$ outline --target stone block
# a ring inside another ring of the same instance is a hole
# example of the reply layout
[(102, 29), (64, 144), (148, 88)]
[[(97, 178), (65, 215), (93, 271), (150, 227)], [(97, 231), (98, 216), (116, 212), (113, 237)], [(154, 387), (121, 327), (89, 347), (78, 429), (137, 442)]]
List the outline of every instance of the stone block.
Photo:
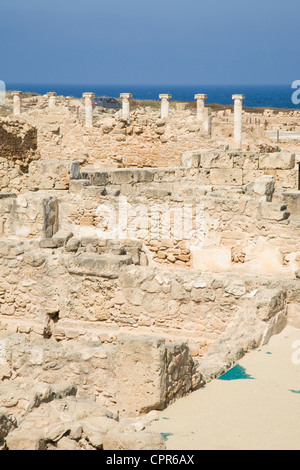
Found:
[(220, 152), (203, 152), (205, 153), (201, 153), (201, 167), (207, 169), (229, 169), (233, 168), (233, 157), (230, 153), (226, 152), (218, 153)]
[(181, 165), (186, 168), (198, 168), (200, 165), (201, 160), (201, 156), (199, 152), (189, 151), (188, 151), (181, 154)]
[(72, 232), (66, 230), (60, 229), (54, 234), (52, 238), (56, 241), (57, 241), (63, 244), (64, 245), (72, 238), (73, 234)]
[(288, 324), (295, 328), (299, 329), (300, 327), (300, 303), (298, 302), (291, 302), (293, 303), (289, 303), (287, 307), (287, 320)]
[(118, 184), (131, 183), (135, 181), (134, 174), (134, 170), (126, 169), (119, 169), (121, 170), (117, 170), (111, 173), (111, 180), (112, 184)]
[(214, 168), (210, 170), (210, 179), (211, 183), (217, 186), (218, 185), (224, 186), (228, 185), (235, 186), (241, 186), (243, 183), (243, 170), (241, 169), (230, 169), (224, 168), (220, 169)]
[(209, 248), (205, 248), (191, 247), (191, 267), (198, 270), (208, 272), (206, 271), (222, 272), (231, 271), (231, 250), (227, 248), (223, 247)]
[[(265, 173), (264, 170), (253, 170), (249, 169), (251, 170), (243, 170), (243, 185), (247, 185), (247, 184), (251, 183), (256, 180), (263, 176), (264, 176)], [(271, 174), (269, 170), (268, 172), (270, 174)], [(273, 176), (275, 175), (270, 175)]]
[(73, 237), (66, 242), (65, 248), (67, 252), (76, 252), (80, 246), (80, 240)]
[(94, 186), (104, 186), (110, 183), (110, 175), (109, 173), (104, 171), (90, 170), (82, 170), (81, 173), (81, 178), (84, 179), (89, 180), (90, 184)]
[(101, 255), (89, 254), (81, 254), (75, 257), (71, 256), (66, 256), (64, 259), (65, 264), (70, 274), (87, 275), (113, 278), (117, 278), (119, 273), (120, 268), (127, 265), (132, 264), (132, 259), (130, 255), (121, 255), (105, 254)]
[(277, 313), (285, 310), (286, 302), (286, 292), (282, 289), (264, 289), (257, 294), (256, 301), (257, 316), (260, 320), (267, 321), (274, 317)]
[(123, 336), (118, 338), (117, 342), (116, 357), (116, 363), (115, 367), (117, 380), (117, 407), (121, 416), (136, 416), (142, 413), (146, 413), (154, 409), (161, 410), (165, 407), (167, 390), (166, 385), (166, 359), (165, 340), (161, 338), (151, 337), (131, 337)]
[(289, 218), (290, 214), (287, 210), (287, 206), (282, 204), (263, 202), (259, 206), (258, 210), (258, 214), (260, 218), (276, 221), (281, 221), (285, 220)]
[(78, 180), (81, 179), (80, 170), (80, 163), (78, 162), (73, 162), (71, 163), (70, 172), (70, 179), (74, 180)]
[(245, 283), (241, 280), (235, 280), (231, 282), (225, 287), (225, 292), (232, 295), (236, 297), (240, 297), (244, 295), (246, 292), (246, 288)]
[(136, 175), (135, 178), (136, 182), (145, 183), (149, 183), (153, 181), (154, 179), (154, 174), (152, 170), (143, 169), (139, 169), (136, 171)]
[(292, 213), (291, 214), (291, 219), (294, 220), (300, 220), (300, 191), (298, 190), (295, 190), (291, 191), (287, 191), (283, 193), (283, 200), (284, 202), (287, 206), (288, 212)]
[(76, 176), (78, 178), (80, 171), (79, 162), (68, 162), (52, 160), (39, 160), (39, 161), (30, 162), (29, 169), (28, 185), (31, 190), (54, 190), (52, 189), (61, 190), (65, 190), (69, 189), (70, 178)]
[(166, 448), (165, 441), (160, 433), (145, 431), (134, 432), (126, 431), (121, 432), (116, 430), (108, 432), (104, 440), (103, 447), (104, 451), (111, 450), (117, 450), (121, 451), (128, 450), (132, 451), (135, 450), (165, 450)]
[(63, 239), (45, 238), (43, 239), (41, 239), (39, 245), (40, 248), (44, 248), (55, 249), (63, 246), (64, 244), (64, 243)]
[(180, 300), (180, 301), (184, 300), (188, 300), (190, 296), (189, 292), (177, 281), (175, 280), (173, 280), (171, 284), (171, 293), (172, 297), (176, 300)]
[(277, 153), (263, 154), (259, 155), (259, 169), (265, 170), (272, 169), (281, 169), (286, 170), (295, 168), (295, 154), (287, 152), (275, 152)]
[(259, 158), (258, 154), (250, 152), (235, 152), (237, 153), (232, 153), (233, 163), (233, 167), (236, 168), (241, 168), (244, 170), (258, 170), (259, 166)]
[(46, 442), (42, 436), (32, 430), (29, 432), (25, 432), (22, 430), (17, 429), (12, 432), (6, 437), (6, 444), (9, 450), (17, 451), (40, 450), (47, 450)]
[(245, 193), (251, 195), (255, 195), (259, 196), (261, 200), (269, 202), (271, 203), (275, 188), (275, 179), (273, 176), (265, 175), (253, 182), (246, 185), (245, 189)]

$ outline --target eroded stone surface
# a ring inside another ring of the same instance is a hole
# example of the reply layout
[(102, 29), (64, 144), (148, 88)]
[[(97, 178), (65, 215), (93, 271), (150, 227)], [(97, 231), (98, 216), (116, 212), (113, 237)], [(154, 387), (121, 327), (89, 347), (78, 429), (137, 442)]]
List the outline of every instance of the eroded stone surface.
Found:
[(219, 376), (250, 350), (264, 344), (288, 323), (299, 325), (300, 256), (298, 178), (297, 158), (294, 142), (279, 148), (265, 132), (268, 127), (295, 127), (296, 113), (275, 114), (269, 110), (260, 115), (229, 109), (217, 111), (203, 107), (205, 95), (196, 95), (201, 102), (198, 111), (180, 102), (174, 108), (168, 97), (162, 97), (168, 109), (161, 117), (159, 108), (129, 108), (129, 94), (124, 97), (126, 114), (102, 109), (91, 111), (91, 93), (85, 101), (60, 97), (22, 98), (21, 116), (0, 120), (0, 445), (1, 449), (68, 450), (114, 450), (165, 449), (163, 436), (149, 433), (147, 427), (168, 404)]

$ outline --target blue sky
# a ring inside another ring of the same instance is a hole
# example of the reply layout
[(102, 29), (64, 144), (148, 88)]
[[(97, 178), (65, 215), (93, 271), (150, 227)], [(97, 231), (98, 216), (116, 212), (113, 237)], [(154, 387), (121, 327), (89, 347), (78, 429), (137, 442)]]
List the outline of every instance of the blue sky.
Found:
[(19, 83), (112, 84), (172, 84), (176, 85), (199, 84), (287, 84), (300, 78), (299, 65), (299, 20), (300, 0), (254, 0), (248, 1), (232, 0), (86, 0), (0, 0), (0, 32), (1, 48), (0, 79), (9, 82)]

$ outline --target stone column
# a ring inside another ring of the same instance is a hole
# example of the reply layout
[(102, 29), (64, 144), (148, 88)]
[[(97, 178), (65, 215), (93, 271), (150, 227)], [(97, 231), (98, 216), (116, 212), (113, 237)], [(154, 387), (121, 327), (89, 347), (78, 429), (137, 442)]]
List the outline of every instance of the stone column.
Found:
[(209, 136), (207, 137), (211, 137), (211, 108), (207, 107), (205, 109), (204, 107), (203, 118), (203, 131)]
[(205, 100), (207, 99), (207, 95), (205, 94), (197, 94), (193, 97), (197, 100), (197, 120), (201, 122), (203, 122), (204, 118)]
[(232, 98), (234, 101), (234, 148), (239, 149), (243, 148), (242, 147), (242, 103), (245, 97), (244, 95), (233, 95)]
[(56, 96), (57, 96), (56, 92), (48, 92), (47, 94), (49, 101), (48, 100), (48, 105), (50, 109), (55, 108), (56, 104)]
[(132, 98), (132, 94), (130, 93), (122, 93), (121, 92), (120, 97), (122, 100), (122, 118), (125, 119), (129, 119), (130, 117), (130, 99)]
[(13, 92), (13, 112), (14, 116), (19, 116), (21, 113), (21, 98), (22, 92), (18, 91), (14, 91), (16, 92)]
[(161, 117), (162, 119), (168, 116), (169, 114), (169, 101), (172, 97), (172, 95), (168, 94), (160, 94), (159, 97), (160, 100), (161, 98)]
[(85, 126), (88, 128), (93, 127), (93, 107), (92, 103), (93, 99), (95, 96), (95, 94), (90, 92), (83, 93), (83, 95), (85, 99)]

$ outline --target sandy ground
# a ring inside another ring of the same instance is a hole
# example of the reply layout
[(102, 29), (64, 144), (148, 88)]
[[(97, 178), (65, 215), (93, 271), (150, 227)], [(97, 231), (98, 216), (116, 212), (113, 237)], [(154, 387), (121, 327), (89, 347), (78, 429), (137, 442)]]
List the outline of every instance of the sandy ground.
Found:
[[(218, 379), (211, 382), (206, 387), (179, 400), (161, 413), (160, 419), (151, 425), (151, 429), (162, 433), (166, 439), (167, 449), (174, 450), (223, 449), (227, 450), (250, 449), (278, 449), (300, 450), (300, 330), (288, 326), (281, 334), (273, 337), (268, 345), (250, 353), (240, 360), (237, 368), (231, 371), (228, 376), (223, 376), (223, 380)], [(234, 371), (246, 377), (232, 380), (228, 380)], [(293, 349), (293, 343), (298, 340), (298, 347)], [(299, 359), (299, 364), (293, 363), (293, 353), (295, 360)]]

